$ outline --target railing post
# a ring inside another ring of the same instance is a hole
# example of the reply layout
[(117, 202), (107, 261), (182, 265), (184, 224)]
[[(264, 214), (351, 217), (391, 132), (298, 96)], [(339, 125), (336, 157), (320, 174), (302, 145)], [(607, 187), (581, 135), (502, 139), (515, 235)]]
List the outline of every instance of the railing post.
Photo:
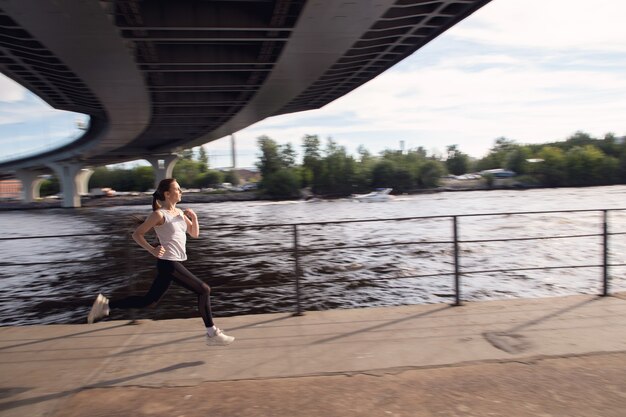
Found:
[[(131, 268), (132, 262), (131, 255), (133, 239), (132, 238), (132, 232), (128, 230), (126, 234), (125, 267), (125, 272), (126, 276), (129, 281), (129, 288), (132, 295), (135, 291), (135, 280), (131, 278)], [(136, 317), (137, 317), (136, 311), (135, 307), (129, 310), (130, 324), (138, 324)]]
[(455, 301), (454, 306), (461, 306), (460, 272), (459, 257), (458, 232), (458, 221), (457, 216), (453, 216), (453, 228), (454, 250), (454, 265), (455, 273), (454, 271), (455, 291)]
[(605, 208), (603, 211), (603, 291), (602, 296), (609, 296), (609, 281), (608, 258), (609, 251), (608, 246), (608, 212)]
[(295, 316), (299, 316), (303, 315), (301, 305), (301, 293), (300, 282), (301, 272), (299, 260), (299, 248), (298, 229), (296, 223), (293, 226), (293, 235), (294, 243), (293, 252), (295, 267), (295, 279), (296, 301), (296, 311), (294, 314)]

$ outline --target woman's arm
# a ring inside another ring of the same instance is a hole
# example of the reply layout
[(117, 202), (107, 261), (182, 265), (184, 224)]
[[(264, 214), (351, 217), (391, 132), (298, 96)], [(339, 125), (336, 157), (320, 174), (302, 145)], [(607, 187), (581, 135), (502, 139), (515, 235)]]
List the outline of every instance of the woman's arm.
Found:
[(154, 247), (149, 243), (145, 239), (144, 235), (155, 226), (161, 223), (163, 219), (163, 214), (157, 211), (153, 211), (140, 226), (137, 227), (132, 236), (135, 241), (143, 248), (150, 252), (154, 257), (160, 258), (165, 253), (165, 249), (160, 245)]
[(199, 224), (197, 216), (193, 210), (188, 208), (184, 210), (184, 217), (187, 223), (187, 232), (191, 237), (195, 238), (199, 238)]

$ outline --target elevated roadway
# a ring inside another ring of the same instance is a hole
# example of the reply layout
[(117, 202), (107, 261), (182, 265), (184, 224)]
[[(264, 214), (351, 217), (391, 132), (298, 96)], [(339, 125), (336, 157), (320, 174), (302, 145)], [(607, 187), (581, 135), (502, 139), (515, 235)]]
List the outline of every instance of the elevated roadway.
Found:
[(0, 3), (0, 70), (56, 108), (90, 115), (90, 123), (84, 134), (72, 143), (39, 154), (0, 163), (0, 173), (11, 173), (22, 180), (27, 201), (37, 195), (36, 184), (41, 173), (54, 171), (60, 179), (66, 206), (80, 206), (79, 192), (85, 189), (90, 174), (85, 168), (140, 159), (150, 160), (157, 172), (157, 180), (171, 174), (177, 151), (219, 139), (271, 116), (319, 108), (344, 95), (380, 74), (486, 4), (490, 0), (361, 0), (357, 1), (281, 0), (172, 0), (152, 1), (130, 0), (86, 1), (64, 0), (6, 0)]

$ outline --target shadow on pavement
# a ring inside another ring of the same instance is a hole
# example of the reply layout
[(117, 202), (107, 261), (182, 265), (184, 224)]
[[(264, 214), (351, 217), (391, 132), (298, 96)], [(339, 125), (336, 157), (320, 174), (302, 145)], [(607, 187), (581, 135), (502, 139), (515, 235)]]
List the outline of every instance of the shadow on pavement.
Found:
[(100, 388), (112, 386), (124, 382), (160, 373), (170, 372), (178, 369), (203, 365), (204, 361), (197, 361), (195, 362), (185, 362), (151, 371), (125, 377), (108, 380), (73, 389), (51, 394), (0, 403), (0, 411), (8, 410), (10, 409), (34, 404), (47, 401), (61, 398), (75, 394), (85, 389), (94, 388)]

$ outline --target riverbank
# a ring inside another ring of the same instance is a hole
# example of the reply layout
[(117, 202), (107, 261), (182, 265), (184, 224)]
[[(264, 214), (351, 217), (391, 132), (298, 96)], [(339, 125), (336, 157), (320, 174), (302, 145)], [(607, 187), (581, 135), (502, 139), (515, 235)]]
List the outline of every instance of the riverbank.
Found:
[[(415, 195), (445, 192), (504, 190), (516, 189), (521, 190), (541, 187), (533, 187), (523, 186), (511, 179), (496, 179), (490, 187), (484, 179), (469, 179), (465, 180), (451, 179), (443, 179), (440, 187), (428, 189), (413, 190), (405, 195)], [(246, 191), (242, 192), (204, 193), (184, 193), (183, 203), (214, 203), (248, 201), (296, 200), (322, 197), (313, 195), (310, 191), (303, 191), (300, 199), (276, 199), (255, 191)], [(143, 194), (138, 195), (121, 195), (110, 197), (101, 197), (97, 198), (83, 197), (80, 202), (82, 207), (104, 207), (146, 205), (151, 205), (151, 196)], [(62, 208), (62, 200), (46, 198), (35, 202), (28, 203), (17, 200), (10, 200), (0, 201), (0, 211)], [(326, 199), (334, 199), (338, 197), (329, 197)]]
[[(188, 193), (184, 194), (184, 203), (215, 203), (226, 202), (247, 201), (268, 200), (269, 198), (252, 191), (248, 192), (226, 193), (219, 194), (201, 193)], [(124, 206), (149, 205), (153, 202), (151, 196), (142, 194), (134, 196), (118, 196), (93, 198), (85, 197), (81, 199), (81, 203), (82, 207), (105, 207)], [(62, 208), (62, 201), (59, 199), (42, 199), (42, 200), (30, 203), (14, 200), (0, 202), (0, 211), (13, 210), (26, 210), (39, 209)]]

